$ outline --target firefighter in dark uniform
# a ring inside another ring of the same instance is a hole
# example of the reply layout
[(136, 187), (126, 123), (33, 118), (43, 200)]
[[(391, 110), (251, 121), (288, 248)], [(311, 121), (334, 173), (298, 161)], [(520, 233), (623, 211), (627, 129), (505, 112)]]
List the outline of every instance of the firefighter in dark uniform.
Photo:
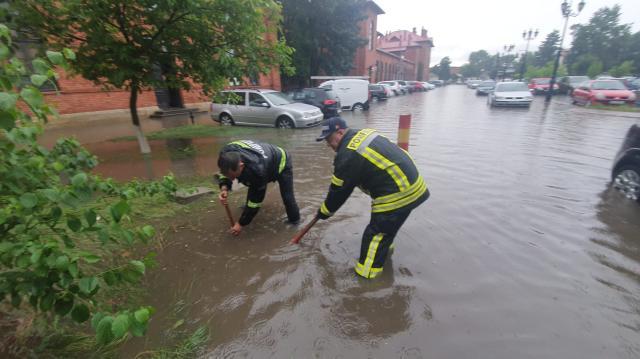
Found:
[(250, 223), (259, 210), (265, 196), (268, 182), (279, 182), (281, 196), (285, 206), (289, 222), (298, 224), (300, 217), (299, 210), (294, 196), (292, 164), (291, 156), (280, 147), (266, 143), (260, 143), (248, 140), (228, 142), (221, 150), (218, 160), (218, 166), (221, 172), (219, 183), (221, 191), (219, 197), (220, 202), (225, 205), (227, 204), (228, 191), (232, 190), (232, 180), (237, 179), (241, 183), (248, 187), (248, 194), (242, 215), (229, 232), (236, 236), (240, 234), (242, 227)]
[(355, 267), (356, 274), (366, 278), (373, 278), (381, 274), (388, 252), (392, 247), (395, 236), (412, 211), (429, 197), (429, 192), (412, 159), (408, 153), (373, 129), (356, 130), (347, 128), (345, 121), (339, 117), (334, 117), (327, 120), (318, 141), (326, 140), (327, 144), (337, 153), (334, 162), (334, 172), (328, 194), (318, 212), (319, 219), (326, 219), (333, 215), (349, 197), (356, 186), (372, 197), (371, 219), (363, 234), (359, 259)]

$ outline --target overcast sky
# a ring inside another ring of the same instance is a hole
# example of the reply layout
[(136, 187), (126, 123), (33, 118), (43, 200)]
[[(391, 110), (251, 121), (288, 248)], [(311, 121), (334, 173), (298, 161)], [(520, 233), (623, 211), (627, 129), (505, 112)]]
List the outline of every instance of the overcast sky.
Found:
[[(429, 36), (433, 38), (435, 47), (432, 49), (431, 66), (435, 65), (445, 56), (449, 56), (455, 67), (466, 63), (470, 52), (482, 49), (495, 53), (505, 45), (514, 44), (518, 51), (524, 51), (526, 41), (522, 40), (522, 31), (530, 28), (539, 29), (540, 33), (536, 39), (531, 41), (529, 49), (535, 49), (550, 31), (555, 29), (562, 31), (563, 19), (560, 8), (562, 0), (374, 0), (386, 13), (378, 16), (378, 31), (383, 32), (404, 29), (410, 30), (416, 26), (418, 33), (423, 25), (428, 31)], [(640, 0), (586, 0), (586, 5), (581, 14), (569, 20), (569, 25), (588, 22), (593, 13), (600, 8), (620, 4), (622, 11), (622, 23), (631, 23), (633, 32), (640, 31)], [(563, 47), (568, 47), (571, 42), (569, 29)], [(576, 11), (579, 0), (573, 0)]]

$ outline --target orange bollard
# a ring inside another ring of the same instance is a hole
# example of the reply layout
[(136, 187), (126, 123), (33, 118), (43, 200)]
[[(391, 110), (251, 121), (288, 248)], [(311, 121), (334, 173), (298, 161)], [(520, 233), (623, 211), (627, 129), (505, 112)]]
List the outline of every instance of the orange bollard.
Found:
[(400, 115), (399, 121), (398, 138), (397, 142), (398, 146), (407, 151), (409, 146), (409, 138), (411, 123), (411, 114), (405, 115)]

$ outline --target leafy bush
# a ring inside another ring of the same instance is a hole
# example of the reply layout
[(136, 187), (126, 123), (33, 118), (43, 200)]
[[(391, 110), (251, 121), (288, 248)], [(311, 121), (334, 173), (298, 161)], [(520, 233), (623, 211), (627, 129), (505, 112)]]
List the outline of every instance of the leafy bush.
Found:
[[(38, 145), (37, 140), (48, 117), (56, 114), (54, 109), (45, 103), (44, 97), (38, 88), (56, 77), (54, 66), (65, 68), (76, 56), (68, 48), (61, 52), (46, 51), (46, 58), (36, 58), (31, 64), (35, 73), (29, 76), (30, 84), (25, 84), (24, 79), (28, 74), (26, 65), (11, 55), (11, 36), (8, 28), (0, 23), (0, 190), (0, 300), (11, 302), (12, 306), (30, 305), (37, 315), (67, 317), (81, 323), (90, 319), (99, 343), (104, 344), (122, 338), (129, 333), (135, 336), (143, 335), (153, 310), (149, 307), (123, 308), (108, 302), (99, 293), (105, 287), (139, 282), (153, 261), (151, 254), (137, 259), (115, 257), (111, 250), (115, 246), (131, 246), (146, 242), (156, 234), (152, 226), (146, 225), (135, 227), (129, 224), (130, 199), (140, 196), (174, 193), (176, 185), (172, 177), (168, 176), (159, 182), (134, 182), (122, 184), (95, 175), (90, 172), (97, 164), (97, 159), (72, 139), (60, 139), (51, 150)], [(104, 199), (118, 197), (115, 202)]]

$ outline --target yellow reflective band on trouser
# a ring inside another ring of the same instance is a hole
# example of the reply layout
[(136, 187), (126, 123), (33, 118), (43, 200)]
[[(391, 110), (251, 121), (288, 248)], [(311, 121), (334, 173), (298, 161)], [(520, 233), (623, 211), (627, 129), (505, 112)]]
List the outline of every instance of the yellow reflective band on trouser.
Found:
[(373, 278), (382, 272), (382, 268), (373, 268), (373, 265), (378, 248), (381, 241), (384, 235), (383, 233), (378, 233), (380, 234), (375, 235), (369, 244), (369, 246), (364, 264), (357, 262), (355, 269), (356, 273), (366, 278)]
[(327, 216), (329, 216), (333, 215), (333, 213), (329, 211), (324, 202), (323, 203), (320, 209), (321, 213)]
[(361, 153), (363, 156), (381, 170), (385, 170), (394, 181), (398, 187), (399, 191), (404, 191), (409, 187), (409, 183), (407, 178), (401, 169), (397, 165), (386, 158), (380, 154), (376, 151), (370, 148), (365, 148)]
[(426, 183), (423, 181), (417, 181), (419, 184), (414, 191), (407, 191), (407, 195), (402, 198), (392, 202), (379, 204), (372, 204), (372, 213), (386, 212), (401, 208), (415, 201), (425, 193), (427, 189)]
[(256, 202), (248, 201), (247, 203), (247, 207), (252, 208), (259, 208), (263, 205), (262, 204), (261, 202), (257, 203)]
[(344, 184), (344, 180), (339, 179), (339, 178), (334, 175), (333, 174), (331, 181), (331, 183), (335, 185), (340, 187), (341, 186)]
[(286, 153), (282, 148), (278, 147), (281, 153), (281, 159), (280, 161), (278, 173), (280, 174), (284, 169), (286, 164)]

